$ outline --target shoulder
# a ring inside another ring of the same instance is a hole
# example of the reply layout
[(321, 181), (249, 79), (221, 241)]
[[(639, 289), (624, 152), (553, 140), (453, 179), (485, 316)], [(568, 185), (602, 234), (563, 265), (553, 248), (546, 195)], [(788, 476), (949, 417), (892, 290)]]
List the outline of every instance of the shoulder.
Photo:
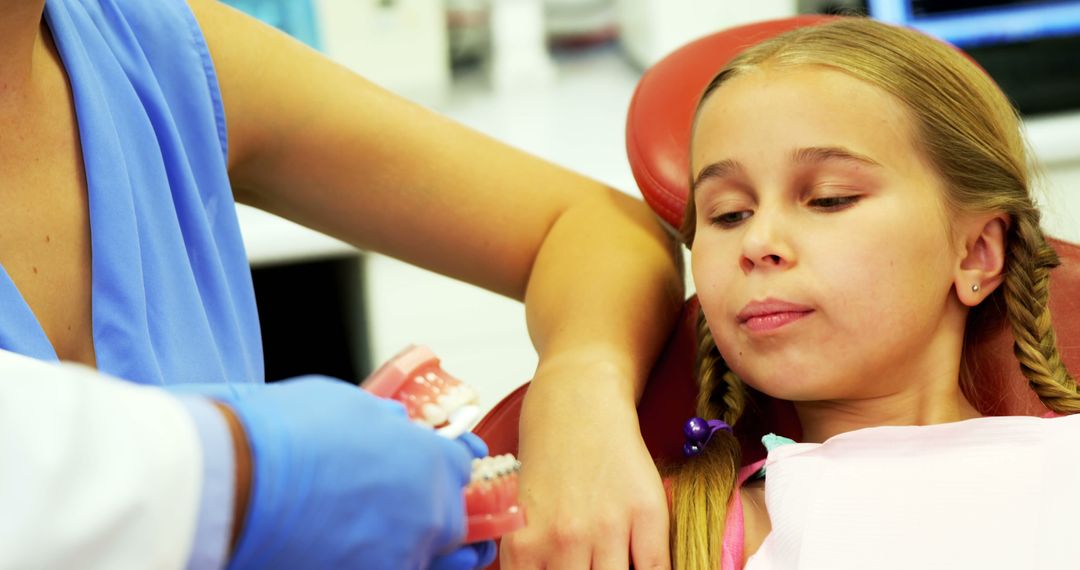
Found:
[[(263, 147), (274, 146), (282, 140), (271, 125), (289, 122), (290, 118), (307, 110), (307, 105), (283, 104), (290, 90), (294, 90), (298, 76), (311, 79), (315, 53), (277, 30), (248, 15), (217, 0), (179, 0), (188, 6), (201, 39), (208, 50), (219, 88), (229, 135), (229, 165), (247, 160), (252, 152)], [(275, 61), (273, 66), (266, 65), (266, 61)]]

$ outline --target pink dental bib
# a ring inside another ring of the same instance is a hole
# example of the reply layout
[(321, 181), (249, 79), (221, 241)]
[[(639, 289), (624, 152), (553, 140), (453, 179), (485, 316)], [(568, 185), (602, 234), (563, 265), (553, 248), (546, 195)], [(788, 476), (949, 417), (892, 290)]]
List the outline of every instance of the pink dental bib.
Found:
[(773, 529), (745, 566), (746, 570), (789, 569), (973, 569), (1080, 568), (1080, 415), (1047, 419), (1031, 417), (990, 417), (930, 426), (868, 428), (835, 436), (821, 444), (790, 444), (771, 450), (767, 459), (766, 502)]

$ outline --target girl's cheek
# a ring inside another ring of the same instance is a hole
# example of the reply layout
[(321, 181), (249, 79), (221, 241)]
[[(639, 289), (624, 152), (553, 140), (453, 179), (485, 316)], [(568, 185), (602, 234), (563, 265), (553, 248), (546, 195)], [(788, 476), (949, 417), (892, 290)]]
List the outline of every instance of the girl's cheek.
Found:
[(694, 265), (693, 278), (698, 297), (703, 306), (711, 304), (724, 297), (726, 291), (730, 289), (731, 275), (738, 268), (729, 268), (717, 263), (703, 263)]

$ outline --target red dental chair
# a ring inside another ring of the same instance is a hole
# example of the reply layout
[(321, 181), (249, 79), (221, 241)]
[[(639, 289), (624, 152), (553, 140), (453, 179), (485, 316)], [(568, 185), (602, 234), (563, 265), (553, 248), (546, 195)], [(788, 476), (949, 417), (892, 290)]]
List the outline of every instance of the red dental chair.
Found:
[[(679, 227), (688, 193), (689, 138), (692, 115), (701, 91), (723, 65), (745, 47), (794, 28), (826, 22), (831, 17), (806, 16), (753, 24), (722, 31), (695, 41), (670, 54), (647, 71), (641, 79), (629, 108), (626, 135), (628, 155), (635, 178), (647, 203), (668, 224)], [(641, 431), (653, 458), (670, 464), (682, 460), (683, 422), (695, 414), (696, 387), (694, 373), (697, 299), (691, 298), (652, 372), (638, 408)], [(1013, 353), (1011, 331), (1005, 319), (996, 319), (1001, 324), (973, 342), (976, 353), (974, 376), (980, 380), (977, 393), (970, 395), (979, 411), (988, 415), (1042, 415), (1048, 411), (1028, 387)], [(1066, 364), (1074, 374), (1080, 374), (1080, 245), (1051, 240), (1063, 263), (1051, 273), (1051, 306), (1058, 342)], [(764, 456), (759, 437), (768, 431), (798, 437), (799, 426), (790, 405), (758, 395), (760, 413), (739, 423), (737, 431), (744, 444), (744, 461), (748, 463)], [(517, 453), (519, 413), (528, 385), (522, 386), (499, 403), (476, 427), (475, 432), (488, 442), (492, 454)]]

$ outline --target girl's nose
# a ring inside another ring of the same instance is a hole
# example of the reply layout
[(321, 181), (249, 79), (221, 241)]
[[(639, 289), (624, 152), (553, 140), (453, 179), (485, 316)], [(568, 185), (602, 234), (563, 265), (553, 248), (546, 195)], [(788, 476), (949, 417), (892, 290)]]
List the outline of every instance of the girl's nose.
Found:
[(743, 250), (740, 265), (745, 274), (754, 271), (786, 268), (794, 262), (794, 253), (790, 243), (788, 230), (790, 226), (779, 213), (759, 210), (748, 219), (746, 231), (743, 236)]

